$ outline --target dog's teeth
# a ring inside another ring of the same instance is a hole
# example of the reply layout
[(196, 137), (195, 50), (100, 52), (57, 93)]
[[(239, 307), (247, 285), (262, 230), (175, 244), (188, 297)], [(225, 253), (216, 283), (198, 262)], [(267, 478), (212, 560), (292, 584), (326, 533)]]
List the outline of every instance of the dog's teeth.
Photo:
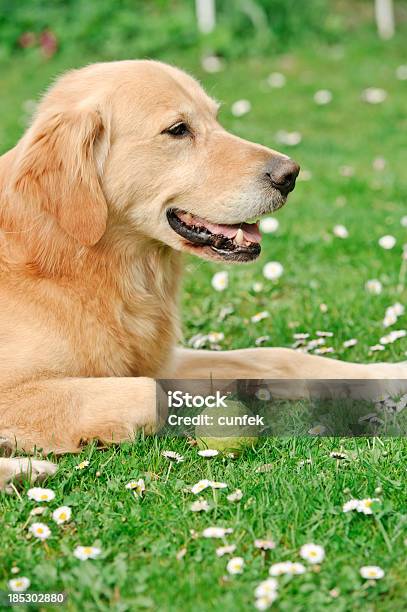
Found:
[(235, 237), (235, 241), (238, 245), (242, 245), (244, 242), (244, 235), (243, 230), (239, 228)]

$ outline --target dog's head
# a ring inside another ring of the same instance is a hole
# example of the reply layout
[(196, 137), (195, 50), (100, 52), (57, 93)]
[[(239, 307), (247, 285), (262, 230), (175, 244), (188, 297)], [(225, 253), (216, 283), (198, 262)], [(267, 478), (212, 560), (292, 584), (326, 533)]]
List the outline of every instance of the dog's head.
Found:
[(143, 235), (179, 250), (190, 252), (205, 258), (226, 261), (250, 261), (260, 253), (260, 236), (256, 219), (281, 207), (294, 187), (299, 168), (291, 159), (263, 146), (243, 140), (225, 131), (217, 121), (218, 106), (192, 77), (173, 67), (153, 61), (126, 61), (94, 65), (72, 72), (60, 79), (44, 98), (31, 127), (19, 143), (13, 180), (14, 185), (27, 201), (34, 201), (55, 218), (60, 228), (83, 245), (92, 246), (113, 232), (120, 232), (130, 240)]

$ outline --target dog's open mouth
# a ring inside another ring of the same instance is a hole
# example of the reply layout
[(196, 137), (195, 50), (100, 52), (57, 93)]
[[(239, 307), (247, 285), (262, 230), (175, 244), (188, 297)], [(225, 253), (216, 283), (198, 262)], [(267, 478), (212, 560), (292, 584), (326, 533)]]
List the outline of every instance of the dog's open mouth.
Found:
[(259, 254), (261, 250), (260, 244), (261, 236), (257, 223), (221, 224), (216, 224), (195, 215), (181, 210), (169, 209), (167, 212), (167, 218), (170, 225), (173, 230), (193, 245), (197, 247), (208, 247), (224, 259), (235, 261), (250, 261), (256, 258)]

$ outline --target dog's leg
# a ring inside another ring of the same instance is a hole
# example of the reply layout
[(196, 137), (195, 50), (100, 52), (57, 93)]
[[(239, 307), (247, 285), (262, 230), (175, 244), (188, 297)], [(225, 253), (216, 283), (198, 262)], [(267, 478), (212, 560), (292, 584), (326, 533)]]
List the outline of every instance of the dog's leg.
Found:
[(7, 494), (13, 492), (12, 482), (27, 479), (32, 483), (41, 482), (49, 476), (54, 475), (58, 467), (53, 463), (48, 461), (38, 460), (27, 458), (0, 458), (0, 491), (4, 490)]
[(84, 442), (94, 439), (107, 443), (131, 440), (136, 429), (144, 428), (148, 432), (154, 431), (157, 423), (156, 397), (158, 388), (154, 380), (147, 378), (115, 378), (73, 378), (44, 380), (26, 384), (14, 389), (0, 392), (0, 436), (6, 439), (10, 445), (27, 452), (37, 449), (45, 453), (53, 452), (58, 453), (79, 451)]
[(227, 351), (215, 351), (197, 350), (178, 348), (175, 354), (174, 369), (170, 377), (182, 379), (260, 379), (347, 380), (384, 380), (383, 384), (376, 385), (375, 389), (383, 393), (395, 394), (407, 391), (407, 362), (392, 364), (355, 364), (303, 353), (291, 349), (279, 348), (255, 348)]

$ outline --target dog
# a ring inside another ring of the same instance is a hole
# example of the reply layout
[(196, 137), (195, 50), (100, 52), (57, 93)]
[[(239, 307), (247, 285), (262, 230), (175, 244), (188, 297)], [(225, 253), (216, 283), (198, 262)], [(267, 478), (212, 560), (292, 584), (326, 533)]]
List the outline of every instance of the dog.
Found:
[[(220, 263), (250, 262), (260, 254), (260, 236), (257, 224), (249, 221), (278, 210), (294, 187), (300, 166), (283, 154), (228, 133), (217, 121), (218, 106), (191, 76), (174, 67), (154, 61), (125, 61), (95, 64), (66, 74), (44, 95), (31, 125), (16, 146), (0, 158), (0, 436), (3, 449), (57, 454), (77, 451), (94, 438), (104, 443), (130, 441), (138, 428), (153, 433), (156, 425), (156, 378), (209, 379), (250, 378), (273, 379), (407, 379), (407, 364), (352, 364), (305, 354), (290, 349), (262, 348), (216, 352), (180, 348), (178, 301), (183, 252)], [(6, 457), (0, 459), (0, 487), (10, 487), (11, 479), (28, 473), (33, 481), (55, 471), (50, 462)]]

